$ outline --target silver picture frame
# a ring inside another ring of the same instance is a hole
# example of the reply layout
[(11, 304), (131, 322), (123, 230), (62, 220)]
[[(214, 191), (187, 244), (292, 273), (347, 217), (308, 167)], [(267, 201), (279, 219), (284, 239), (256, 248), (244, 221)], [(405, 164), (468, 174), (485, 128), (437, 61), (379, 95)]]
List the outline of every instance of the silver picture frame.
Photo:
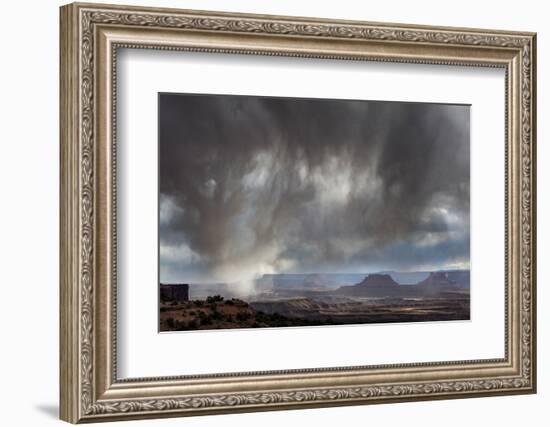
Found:
[[(60, 67), (61, 211), (60, 230), (60, 418), (71, 423), (304, 408), (529, 393), (536, 392), (536, 144), (536, 37), (534, 33), (330, 20), (76, 3), (61, 7)], [(361, 61), (384, 61), (412, 64), (442, 64), (450, 66), (498, 67), (505, 70), (505, 161), (505, 243), (505, 357), (498, 359), (392, 365), (343, 367), (174, 377), (122, 379), (117, 378), (116, 290), (117, 246), (116, 223), (116, 61), (119, 48), (172, 50), (255, 55), (269, 55)]]

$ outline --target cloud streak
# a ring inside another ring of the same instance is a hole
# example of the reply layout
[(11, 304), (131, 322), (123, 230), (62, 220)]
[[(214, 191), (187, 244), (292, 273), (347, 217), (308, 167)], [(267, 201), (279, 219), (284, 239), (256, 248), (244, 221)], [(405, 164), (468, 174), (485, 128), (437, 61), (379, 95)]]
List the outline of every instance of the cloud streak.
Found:
[(219, 281), (243, 283), (246, 288), (257, 275), (282, 272), (360, 272), (375, 269), (407, 269), (469, 265), (469, 194), (470, 190), (469, 107), (462, 105), (204, 95), (161, 94), (159, 98), (160, 176), (160, 258), (161, 281)]

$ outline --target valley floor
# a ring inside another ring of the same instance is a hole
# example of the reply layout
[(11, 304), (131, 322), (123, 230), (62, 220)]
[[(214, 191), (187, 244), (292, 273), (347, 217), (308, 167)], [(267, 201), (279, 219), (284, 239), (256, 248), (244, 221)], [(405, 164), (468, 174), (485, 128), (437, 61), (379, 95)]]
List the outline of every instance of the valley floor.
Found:
[(228, 299), (218, 296), (207, 297), (207, 299), (181, 302), (162, 302), (160, 308), (160, 331), (172, 331), (257, 328), (269, 327), (337, 325), (352, 324), (441, 321), (456, 320), (470, 320), (470, 302), (469, 293), (457, 293), (431, 298), (351, 298), (343, 297), (328, 299), (299, 298), (253, 301), (249, 302), (234, 298)]

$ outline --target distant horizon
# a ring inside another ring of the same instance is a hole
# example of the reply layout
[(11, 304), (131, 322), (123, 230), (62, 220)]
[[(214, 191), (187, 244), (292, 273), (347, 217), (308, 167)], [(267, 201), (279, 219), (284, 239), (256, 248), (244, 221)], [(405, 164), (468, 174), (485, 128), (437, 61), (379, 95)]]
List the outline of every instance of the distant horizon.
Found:
[[(404, 270), (394, 269), (385, 269), (365, 271), (357, 270), (329, 272), (323, 271), (318, 271), (294, 272), (290, 271), (270, 273), (264, 273), (250, 279), (251, 281), (255, 281), (267, 276), (281, 276), (288, 275), (303, 276), (319, 274), (320, 275), (363, 275), (387, 273), (403, 274), (426, 273), (432, 272), (453, 271), (470, 271), (472, 267), (458, 267), (448, 266), (450, 267), (411, 269)], [(225, 284), (238, 283), (238, 280), (232, 281), (225, 281), (214, 279), (198, 279), (193, 278), (173, 280), (161, 280), (159, 275), (159, 283), (173, 284), (176, 283), (209, 284)]]
[[(384, 270), (369, 272), (357, 272), (335, 273), (310, 272), (306, 273), (266, 273), (252, 280), (256, 281), (267, 276), (301, 276), (320, 275), (331, 276), (348, 275), (365, 276), (376, 274), (384, 274), (391, 275), (392, 273), (397, 274), (419, 274), (439, 272), (453, 272), (466, 271), (470, 272), (471, 268), (442, 268), (444, 269), (422, 270), (405, 271), (391, 270)], [(180, 284), (209, 285), (230, 284), (233, 282), (209, 281), (181, 280), (183, 281), (159, 281), (159, 284), (164, 285), (176, 285)]]

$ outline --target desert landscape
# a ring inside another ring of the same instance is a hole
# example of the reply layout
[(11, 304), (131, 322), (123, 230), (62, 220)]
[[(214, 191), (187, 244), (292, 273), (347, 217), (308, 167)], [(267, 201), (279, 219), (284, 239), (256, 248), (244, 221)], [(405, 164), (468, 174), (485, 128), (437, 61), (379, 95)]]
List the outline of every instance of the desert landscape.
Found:
[[(302, 326), (341, 325), (350, 324), (470, 320), (470, 273), (466, 270), (432, 272), (356, 274), (293, 274), (265, 275), (257, 280), (255, 293), (247, 296), (235, 294), (227, 284), (179, 284), (160, 284), (160, 331), (177, 331)], [(214, 294), (203, 295), (205, 290)]]
[(175, 331), (447, 321), (470, 319), (470, 105), (354, 99), (311, 98), (197, 93), (159, 93), (159, 196), (158, 200), (159, 302), (159, 331)]

